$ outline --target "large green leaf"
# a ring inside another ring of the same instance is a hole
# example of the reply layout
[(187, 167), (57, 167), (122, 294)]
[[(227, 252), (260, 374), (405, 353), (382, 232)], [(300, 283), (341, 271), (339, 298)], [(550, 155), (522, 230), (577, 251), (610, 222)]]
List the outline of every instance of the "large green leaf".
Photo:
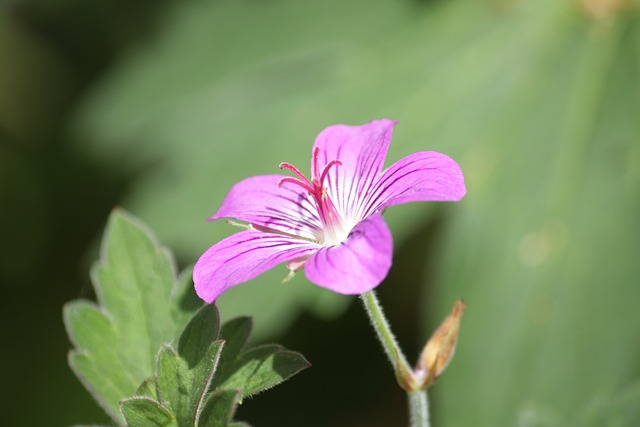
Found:
[(138, 221), (117, 209), (112, 214), (106, 229), (99, 263), (93, 270), (92, 278), (98, 299), (98, 305), (87, 301), (75, 301), (65, 305), (64, 318), (68, 333), (75, 348), (69, 355), (69, 363), (74, 371), (100, 404), (114, 420), (120, 422), (118, 406), (120, 400), (133, 394), (143, 380), (154, 374), (156, 352), (161, 346), (173, 340), (193, 311), (192, 291), (188, 273), (177, 279), (172, 257)]

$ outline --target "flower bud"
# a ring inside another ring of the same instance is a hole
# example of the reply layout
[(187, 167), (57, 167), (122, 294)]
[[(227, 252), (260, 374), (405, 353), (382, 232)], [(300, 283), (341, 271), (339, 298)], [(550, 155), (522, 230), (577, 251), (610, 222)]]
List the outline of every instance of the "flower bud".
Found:
[(461, 318), (465, 310), (466, 306), (461, 300), (456, 300), (451, 313), (441, 324), (428, 341), (423, 350), (414, 374), (419, 380), (422, 390), (432, 385), (444, 370), (452, 358), (455, 350)]

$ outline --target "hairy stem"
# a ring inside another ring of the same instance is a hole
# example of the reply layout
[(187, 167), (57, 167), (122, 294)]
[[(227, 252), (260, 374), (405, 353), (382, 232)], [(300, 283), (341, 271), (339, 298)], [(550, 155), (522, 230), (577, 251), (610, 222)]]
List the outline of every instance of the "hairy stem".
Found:
[(399, 346), (379, 303), (374, 291), (370, 291), (361, 295), (361, 298), (371, 323), (382, 346), (393, 368), (400, 386), (407, 391), (408, 396), (410, 419), (410, 427), (429, 427), (428, 401), (426, 391), (414, 389), (416, 382), (413, 372)]
[(429, 404), (426, 390), (418, 390), (416, 391), (408, 392), (409, 413), (410, 427), (430, 427), (429, 412)]

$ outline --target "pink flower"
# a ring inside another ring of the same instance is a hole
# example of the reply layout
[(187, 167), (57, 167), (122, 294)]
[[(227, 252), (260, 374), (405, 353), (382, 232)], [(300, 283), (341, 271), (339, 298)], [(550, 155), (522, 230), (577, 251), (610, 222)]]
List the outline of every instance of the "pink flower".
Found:
[(249, 223), (247, 229), (225, 239), (209, 248), (196, 263), (193, 274), (196, 293), (209, 304), (231, 287), (249, 280), (285, 261), (292, 272), (304, 268), (306, 277), (313, 283), (341, 294), (360, 294), (375, 288), (386, 277), (392, 262), (392, 236), (382, 216), (382, 210), (393, 205), (417, 201), (459, 201), (466, 193), (463, 175), (457, 163), (448, 156), (435, 152), (420, 152), (409, 155), (382, 171), (395, 122), (385, 119), (358, 126), (337, 125), (326, 128), (316, 137), (311, 162), (311, 179), (307, 179), (294, 165), (282, 163), (279, 169), (288, 169), (295, 176), (269, 175), (247, 178), (232, 187), (218, 211), (211, 219), (232, 218)]

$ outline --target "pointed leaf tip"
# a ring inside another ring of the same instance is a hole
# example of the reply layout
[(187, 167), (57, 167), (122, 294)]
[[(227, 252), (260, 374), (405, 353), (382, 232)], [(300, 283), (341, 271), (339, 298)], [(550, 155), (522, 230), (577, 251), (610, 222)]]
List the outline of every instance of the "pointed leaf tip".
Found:
[(180, 335), (178, 346), (178, 352), (182, 358), (184, 358), (191, 368), (198, 364), (206, 354), (211, 344), (218, 338), (220, 330), (219, 312), (214, 304), (211, 304), (203, 306), (188, 323)]
[(213, 385), (220, 388), (238, 389), (242, 391), (243, 396), (250, 396), (268, 389), (288, 379), (292, 376), (312, 365), (299, 353), (287, 350), (278, 345), (269, 344), (252, 348), (242, 353), (234, 360), (225, 364), (224, 368), (214, 380)]

